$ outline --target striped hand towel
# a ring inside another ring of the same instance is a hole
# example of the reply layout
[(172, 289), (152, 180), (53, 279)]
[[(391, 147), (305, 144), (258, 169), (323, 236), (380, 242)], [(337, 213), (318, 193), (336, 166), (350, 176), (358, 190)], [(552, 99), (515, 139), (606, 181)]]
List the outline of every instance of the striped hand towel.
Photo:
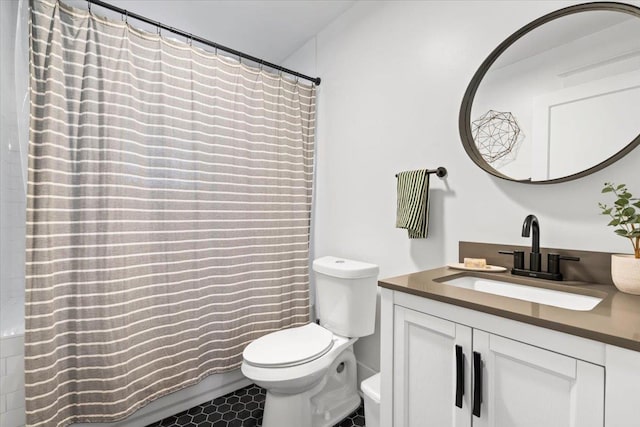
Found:
[(407, 229), (409, 238), (427, 238), (429, 200), (428, 196), (429, 180), (429, 175), (426, 169), (422, 170), (408, 171), (402, 172), (397, 175), (397, 212), (396, 227)]

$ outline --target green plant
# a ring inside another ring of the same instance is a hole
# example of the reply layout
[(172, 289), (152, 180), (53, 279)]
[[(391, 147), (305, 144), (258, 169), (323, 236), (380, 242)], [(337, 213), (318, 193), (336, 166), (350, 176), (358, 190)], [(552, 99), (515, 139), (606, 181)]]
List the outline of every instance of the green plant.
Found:
[(640, 258), (640, 199), (633, 198), (632, 194), (628, 191), (625, 184), (616, 185), (613, 183), (605, 183), (601, 193), (613, 193), (616, 198), (614, 205), (610, 207), (602, 203), (598, 203), (603, 215), (609, 215), (612, 219), (608, 225), (616, 227), (614, 231), (618, 235), (630, 239), (634, 249), (635, 258)]

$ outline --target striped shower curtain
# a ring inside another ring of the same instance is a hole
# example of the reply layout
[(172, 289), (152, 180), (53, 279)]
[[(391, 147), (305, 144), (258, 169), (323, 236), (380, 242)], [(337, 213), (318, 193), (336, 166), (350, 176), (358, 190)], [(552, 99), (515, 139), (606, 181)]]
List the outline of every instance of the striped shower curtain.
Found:
[(27, 272), (25, 353), (27, 420), (29, 426), (62, 426), (77, 422), (104, 422), (122, 419), (154, 399), (193, 384), (208, 375), (238, 368), (245, 344), (271, 331), (309, 322), (308, 254), (314, 147), (315, 88), (254, 69), (176, 41), (172, 41), (59, 3), (31, 0), (31, 118), (27, 226)]

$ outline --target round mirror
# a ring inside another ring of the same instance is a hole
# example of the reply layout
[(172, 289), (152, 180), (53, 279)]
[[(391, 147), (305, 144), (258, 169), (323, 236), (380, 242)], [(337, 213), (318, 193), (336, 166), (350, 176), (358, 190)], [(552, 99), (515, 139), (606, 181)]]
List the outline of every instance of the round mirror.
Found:
[(625, 155), (640, 143), (640, 8), (622, 3), (591, 3), (567, 7), (537, 19), (513, 34), (493, 51), (476, 72), (465, 94), (461, 107), (459, 127), (464, 148), (473, 161), (488, 173), (509, 180), (530, 183), (551, 183), (572, 180), (602, 169)]

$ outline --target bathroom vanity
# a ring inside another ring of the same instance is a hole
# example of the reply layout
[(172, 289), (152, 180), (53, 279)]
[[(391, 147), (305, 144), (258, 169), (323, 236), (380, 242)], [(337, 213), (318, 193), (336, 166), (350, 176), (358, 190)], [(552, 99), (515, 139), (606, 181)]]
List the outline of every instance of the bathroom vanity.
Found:
[[(619, 292), (611, 285), (571, 280), (559, 283), (515, 276), (509, 272), (493, 273), (467, 272), (444, 267), (437, 269), (381, 280), (381, 425), (390, 427), (433, 426), (554, 427), (627, 427), (640, 425), (640, 297)], [(578, 305), (576, 309), (557, 307), (450, 285), (447, 281), (464, 277), (495, 280), (548, 291), (564, 291), (581, 297), (602, 299), (592, 310)]]

